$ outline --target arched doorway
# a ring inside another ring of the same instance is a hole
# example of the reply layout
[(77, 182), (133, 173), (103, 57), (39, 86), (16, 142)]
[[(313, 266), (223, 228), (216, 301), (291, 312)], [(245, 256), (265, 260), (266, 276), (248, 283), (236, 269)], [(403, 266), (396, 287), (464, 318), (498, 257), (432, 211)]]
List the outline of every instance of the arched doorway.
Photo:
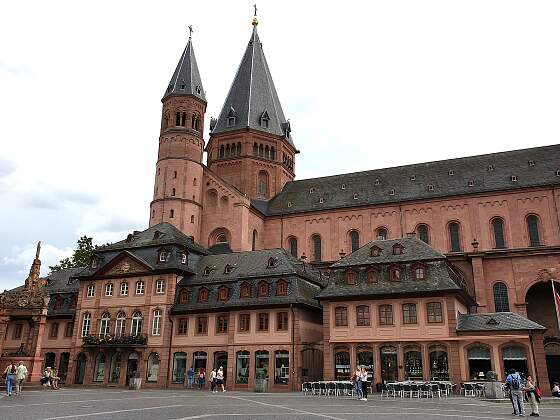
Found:
[(394, 381), (396, 381), (398, 376), (397, 365), (397, 351), (396, 347), (392, 346), (384, 346), (380, 348), (381, 372), (381, 379), (383, 383)]
[(76, 384), (83, 384), (84, 380), (86, 366), (87, 358), (85, 354), (84, 353), (80, 353), (77, 358), (76, 363), (75, 381), (73, 382)]
[(218, 369), (223, 366), (224, 380), (224, 385), (226, 384), (227, 374), (228, 357), (228, 353), (224, 351), (219, 351), (214, 353), (214, 366), (217, 370)]
[(302, 382), (311, 382), (318, 381), (323, 379), (323, 354), (321, 350), (312, 348), (307, 348), (309, 349), (304, 349), (301, 353), (302, 367), (301, 378)]
[(60, 377), (60, 383), (65, 384), (66, 382), (67, 375), (70, 356), (70, 353), (66, 352), (62, 352), (60, 356), (58, 372), (58, 376)]
[(486, 346), (482, 345), (478, 345), (472, 347), (467, 350), (467, 356), (469, 371), (469, 379), (484, 380), (486, 377), (487, 372), (492, 371), (491, 353), (490, 349)]
[(510, 369), (514, 369), (524, 375), (528, 374), (527, 354), (525, 348), (519, 345), (511, 344), (503, 347), (502, 352), (502, 358), (504, 366), (504, 373), (510, 372)]
[(44, 369), (48, 368), (46, 367), (50, 367), (53, 368), (57, 366), (55, 364), (56, 360), (56, 354), (52, 352), (49, 352), (45, 354), (44, 363)]
[(348, 348), (336, 348), (334, 353), (335, 367), (335, 380), (350, 380), (351, 376), (350, 353)]
[(364, 367), (367, 371), (367, 382), (372, 383), (374, 375), (374, 359), (373, 350), (371, 346), (366, 344), (356, 346), (356, 367)]
[[(547, 328), (546, 336), (560, 337), (560, 332), (558, 326), (554, 301), (551, 281), (541, 281), (531, 286), (527, 292), (525, 299), (527, 303), (527, 315), (529, 319), (542, 325)], [(556, 280), (555, 285), (556, 290), (560, 295), (560, 283)]]
[(126, 385), (129, 385), (130, 379), (131, 378), (136, 376), (138, 371), (139, 365), (139, 355), (134, 352), (129, 355), (127, 364)]
[(423, 376), (422, 354), (419, 346), (412, 345), (405, 347), (404, 352), (404, 363), (405, 379), (410, 380), (422, 380)]
[(560, 340), (546, 342), (544, 348), (546, 357), (547, 369), (551, 388), (554, 382), (558, 382), (560, 379)]

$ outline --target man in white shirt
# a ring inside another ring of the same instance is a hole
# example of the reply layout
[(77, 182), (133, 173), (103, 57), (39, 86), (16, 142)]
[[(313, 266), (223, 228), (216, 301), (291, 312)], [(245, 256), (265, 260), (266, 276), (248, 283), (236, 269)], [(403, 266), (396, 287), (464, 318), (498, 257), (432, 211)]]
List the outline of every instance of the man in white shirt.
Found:
[(28, 371), (26, 367), (23, 363), (24, 362), (20, 361), (16, 369), (16, 393), (17, 395), (21, 394), (23, 386), (23, 382), (25, 381), (28, 374)]

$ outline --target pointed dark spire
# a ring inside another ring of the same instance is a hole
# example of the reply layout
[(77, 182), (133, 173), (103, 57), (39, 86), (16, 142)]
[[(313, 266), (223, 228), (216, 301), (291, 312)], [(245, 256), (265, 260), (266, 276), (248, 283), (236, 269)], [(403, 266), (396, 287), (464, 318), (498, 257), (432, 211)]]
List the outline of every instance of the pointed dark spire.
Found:
[(192, 26), (189, 26), (189, 39), (169, 84), (164, 95), (164, 98), (170, 95), (193, 95), (205, 101), (206, 101), (205, 95), (192, 44)]
[(251, 37), (212, 133), (216, 134), (243, 128), (249, 128), (283, 137), (293, 145), (289, 121), (285, 118), (260, 41), (257, 30), (258, 22), (255, 15), (252, 22), (253, 30)]

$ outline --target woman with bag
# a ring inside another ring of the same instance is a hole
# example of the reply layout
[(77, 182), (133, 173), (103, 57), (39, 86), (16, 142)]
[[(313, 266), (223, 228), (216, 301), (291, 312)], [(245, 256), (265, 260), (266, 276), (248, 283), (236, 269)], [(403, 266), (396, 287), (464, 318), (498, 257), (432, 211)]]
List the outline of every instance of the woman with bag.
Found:
[(5, 377), (6, 383), (6, 388), (7, 396), (11, 397), (12, 393), (13, 387), (16, 381), (16, 376), (17, 368), (13, 361), (9, 363), (11, 364), (7, 366), (3, 374), (4, 379)]
[(199, 390), (203, 389), (205, 384), (205, 368), (200, 368), (198, 376), (198, 386)]
[(524, 389), (528, 398), (532, 411), (531, 416), (539, 416), (539, 410), (538, 405), (540, 402), (540, 391), (534, 382), (532, 376), (528, 375)]
[(354, 383), (355, 381), (355, 387), (358, 401), (359, 399), (360, 401), (363, 397), (362, 391), (361, 372), (360, 368), (358, 367), (355, 372), (353, 377)]

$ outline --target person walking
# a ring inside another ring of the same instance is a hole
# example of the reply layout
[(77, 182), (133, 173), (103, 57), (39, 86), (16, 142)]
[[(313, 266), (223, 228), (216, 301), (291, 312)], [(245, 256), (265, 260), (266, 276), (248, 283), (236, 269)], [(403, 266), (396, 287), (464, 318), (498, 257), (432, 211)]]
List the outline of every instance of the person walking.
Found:
[(13, 388), (16, 381), (16, 376), (17, 368), (14, 362), (10, 362), (10, 363), (6, 368), (3, 374), (3, 377), (5, 377), (6, 383), (6, 390), (7, 396), (11, 397)]
[(552, 396), (556, 397), (560, 397), (560, 384), (557, 382), (556, 381), (553, 385), (552, 392)]
[(28, 371), (26, 367), (23, 363), (24, 362), (20, 361), (16, 369), (16, 394), (19, 395), (21, 394), (23, 388), (23, 384), (28, 374)]
[(187, 389), (191, 389), (193, 388), (194, 376), (194, 370), (192, 366), (187, 370)]
[(362, 367), (361, 372), (361, 376), (362, 396), (362, 401), (367, 401), (367, 397), (368, 395), (367, 391), (368, 377), (367, 371), (365, 367)]
[(528, 375), (524, 389), (528, 398), (532, 411), (531, 416), (539, 416), (539, 410), (538, 405), (540, 402), (540, 393), (531, 375)]
[(46, 387), (51, 387), (52, 383), (52, 372), (51, 367), (47, 367), (45, 370), (41, 379), (41, 384)]
[(58, 371), (56, 367), (53, 367), (51, 373), (51, 381), (52, 389), (58, 390), (59, 388), (58, 383), (60, 378), (58, 376)]
[(216, 389), (216, 368), (213, 368), (210, 373), (209, 380), (210, 380), (211, 388), (211, 392), (213, 393), (217, 392)]
[(355, 372), (354, 375), (355, 387), (358, 401), (359, 399), (360, 401), (363, 397), (362, 391), (361, 372), (360, 368), (358, 367)]
[(525, 417), (524, 403), (523, 398), (523, 380), (521, 376), (515, 369), (511, 369), (509, 374), (506, 379), (506, 384), (510, 390), (513, 404), (514, 411), (513, 415), (521, 416)]
[(204, 388), (205, 382), (205, 368), (200, 368), (198, 376), (198, 389), (200, 390)]
[(222, 392), (226, 392), (224, 385), (224, 373), (223, 366), (220, 366), (217, 372), (216, 377), (217, 387), (221, 387)]

